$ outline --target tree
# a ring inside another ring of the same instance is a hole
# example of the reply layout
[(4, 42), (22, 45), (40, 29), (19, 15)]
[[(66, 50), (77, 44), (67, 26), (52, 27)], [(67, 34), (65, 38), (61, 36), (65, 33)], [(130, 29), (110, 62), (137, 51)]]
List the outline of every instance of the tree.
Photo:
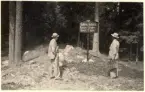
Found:
[(9, 2), (9, 63), (10, 65), (14, 63), (14, 45), (15, 43), (14, 44), (15, 40), (15, 8), (16, 10), (15, 6), (15, 2)]
[(100, 46), (99, 49), (100, 47), (100, 51), (103, 51), (108, 53), (109, 47), (112, 40), (111, 37), (111, 33), (112, 33), (117, 30), (117, 26), (116, 28), (117, 24), (116, 22), (117, 16), (117, 11), (116, 9), (117, 3), (106, 3), (102, 2), (104, 3), (99, 3), (99, 28), (100, 26), (99, 35), (101, 37), (98, 37), (102, 40), (98, 40), (101, 42), (99, 42)]
[(56, 17), (56, 21), (55, 19), (56, 23), (56, 29), (58, 29), (62, 27), (66, 27), (66, 23), (67, 21), (64, 14), (60, 11), (62, 11), (61, 8), (61, 4), (59, 5), (60, 4), (56, 2), (55, 13)]
[(23, 2), (19, 1), (17, 2), (16, 3), (16, 25), (15, 38), (15, 63), (18, 64), (19, 64), (19, 63), (22, 59), (21, 53), (22, 55), (22, 48), (21, 50), (22, 46), (22, 3)]
[(98, 56), (100, 54), (99, 47), (99, 10), (98, 12), (99, 8), (98, 10), (99, 6), (98, 5), (100, 4), (96, 3), (95, 6), (95, 21), (98, 25), (97, 26), (97, 30), (94, 34), (93, 41), (93, 51), (97, 53)]
[[(129, 10), (125, 9), (126, 12), (125, 13), (126, 15), (123, 16), (128, 16), (127, 17), (127, 18), (123, 20), (124, 24), (123, 22), (123, 26), (122, 30), (124, 30), (120, 32), (121, 36), (121, 39), (125, 41), (129, 46), (129, 58), (131, 61), (132, 53), (135, 52), (136, 54), (136, 62), (138, 62), (139, 52), (139, 48), (143, 45), (141, 41), (143, 40), (141, 40), (143, 37), (143, 8), (142, 10), (143, 4), (141, 3), (134, 3), (133, 5), (132, 3), (132, 8), (131, 6)], [(137, 45), (135, 47), (137, 48), (133, 49), (131, 48), (133, 48), (133, 45)], [(128, 5), (129, 7), (129, 4), (125, 4)], [(137, 9), (135, 8), (138, 7)], [(123, 15), (122, 13), (122, 17)]]
[(45, 28), (48, 28), (46, 29), (47, 31), (50, 27), (53, 31), (55, 30), (56, 32), (58, 28), (59, 29), (63, 27), (65, 28), (66, 26), (67, 19), (66, 21), (65, 16), (62, 12), (63, 12), (61, 7), (62, 5), (58, 2), (53, 3), (49, 2), (45, 4), (44, 5), (44, 9), (42, 15), (42, 20), (43, 18)]

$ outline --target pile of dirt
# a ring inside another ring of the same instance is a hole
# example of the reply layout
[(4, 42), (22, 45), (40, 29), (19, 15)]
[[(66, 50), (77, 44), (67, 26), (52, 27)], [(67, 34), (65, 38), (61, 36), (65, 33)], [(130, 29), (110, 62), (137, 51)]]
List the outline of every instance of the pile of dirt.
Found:
[(74, 48), (73, 46), (69, 45), (68, 44), (64, 50), (65, 59), (68, 63), (73, 62), (81, 62), (86, 56), (86, 51), (81, 48), (78, 47)]

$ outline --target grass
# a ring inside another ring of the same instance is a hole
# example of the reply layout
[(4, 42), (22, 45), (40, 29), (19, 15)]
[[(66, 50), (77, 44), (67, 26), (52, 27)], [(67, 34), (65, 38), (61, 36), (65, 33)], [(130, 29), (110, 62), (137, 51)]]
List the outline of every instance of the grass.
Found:
[[(99, 75), (106, 76), (107, 74), (107, 66), (105, 65), (108, 65), (104, 62), (98, 59), (96, 62), (92, 63), (87, 62), (87, 63), (80, 62), (76, 63), (68, 63), (68, 65), (67, 65), (69, 68), (74, 67), (81, 73), (88, 75), (92, 76), (90, 75), (97, 75), (95, 76)], [(130, 68), (120, 64), (119, 67), (120, 65), (121, 71), (119, 72), (119, 76), (124, 77), (126, 77), (134, 79), (138, 78), (143, 79), (143, 73), (144, 75), (143, 71), (138, 71), (134, 69), (130, 69)]]
[[(106, 75), (104, 71), (106, 71), (105, 65), (102, 64), (101, 61), (97, 61), (93, 63), (86, 62), (88, 63), (79, 62), (77, 63), (70, 63), (69, 62), (68, 67), (74, 67), (81, 73), (88, 75), (101, 75), (105, 76)], [(98, 63), (99, 62), (101, 63)]]

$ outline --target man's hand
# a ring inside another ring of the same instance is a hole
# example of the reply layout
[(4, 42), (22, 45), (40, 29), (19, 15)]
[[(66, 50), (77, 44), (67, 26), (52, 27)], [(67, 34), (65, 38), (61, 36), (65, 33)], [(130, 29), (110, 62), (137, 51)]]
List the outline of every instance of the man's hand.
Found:
[(116, 54), (114, 54), (114, 56), (113, 60), (115, 60)]
[(56, 51), (57, 54), (59, 51), (59, 46), (57, 46)]

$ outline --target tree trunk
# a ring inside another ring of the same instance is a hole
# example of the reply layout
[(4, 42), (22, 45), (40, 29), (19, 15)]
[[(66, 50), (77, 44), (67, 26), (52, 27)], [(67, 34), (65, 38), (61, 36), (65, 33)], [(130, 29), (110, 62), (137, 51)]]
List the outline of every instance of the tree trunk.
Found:
[(79, 29), (78, 36), (78, 40), (77, 45), (79, 48), (80, 44), (80, 31)]
[(132, 44), (130, 44), (130, 51), (129, 60), (133, 59), (132, 58)]
[(9, 65), (13, 64), (14, 62), (14, 45), (15, 43), (14, 44), (15, 37), (14, 33), (15, 35), (15, 2), (9, 2)]
[(21, 56), (22, 52), (22, 3), (23, 2), (19, 1), (17, 2), (16, 3), (16, 27), (15, 40), (15, 60), (16, 64), (19, 64), (22, 59), (22, 54)]
[(137, 42), (136, 54), (136, 64), (138, 61), (138, 47), (139, 47)]
[(97, 24), (97, 29), (95, 33), (94, 32), (93, 41), (93, 51), (97, 53), (98, 56), (100, 54), (99, 47), (99, 8), (98, 10), (99, 6), (97, 2), (95, 5), (95, 22), (97, 22), (98, 26)]

